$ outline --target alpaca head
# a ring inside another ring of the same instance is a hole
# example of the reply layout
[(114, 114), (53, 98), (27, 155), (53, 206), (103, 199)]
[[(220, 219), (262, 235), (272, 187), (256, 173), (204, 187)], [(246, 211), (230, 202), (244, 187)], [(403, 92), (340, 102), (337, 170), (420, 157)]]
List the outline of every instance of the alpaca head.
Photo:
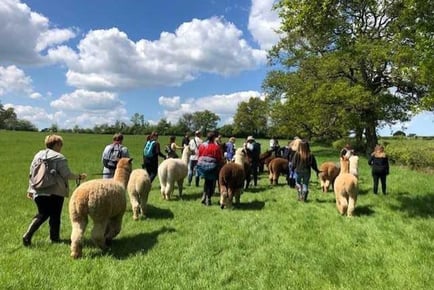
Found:
[(235, 152), (234, 158), (235, 162), (236, 163), (240, 164), (244, 164), (244, 160), (245, 161), (247, 157), (247, 153), (245, 149), (243, 148), (238, 148)]
[(132, 171), (132, 163), (133, 159), (131, 158), (124, 158), (126, 157), (119, 159), (115, 172), (113, 179), (120, 182), (122, 182), (124, 185), (125, 188), (128, 182), (129, 178), (129, 177)]

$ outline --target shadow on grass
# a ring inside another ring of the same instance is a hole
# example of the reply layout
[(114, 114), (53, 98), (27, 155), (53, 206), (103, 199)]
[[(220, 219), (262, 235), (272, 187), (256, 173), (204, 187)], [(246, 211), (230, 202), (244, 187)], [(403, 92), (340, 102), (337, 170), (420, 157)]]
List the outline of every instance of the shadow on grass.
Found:
[(146, 217), (152, 219), (172, 219), (174, 218), (174, 214), (170, 210), (166, 209), (162, 209), (149, 204), (148, 203), (147, 208)]
[(136, 253), (140, 253), (144, 254), (154, 247), (158, 241), (158, 237), (163, 234), (172, 233), (176, 231), (174, 228), (162, 227), (161, 229), (148, 233), (140, 233), (133, 236), (129, 236), (113, 240), (111, 248), (105, 252), (95, 253), (94, 256), (98, 256), (107, 255), (120, 260), (125, 259), (132, 255)]
[(240, 201), (242, 202), (234, 207), (239, 210), (261, 210), (264, 208), (265, 204), (265, 202), (263, 201), (253, 200), (255, 201), (247, 202), (248, 203)]
[(176, 194), (175, 199), (187, 201), (196, 200), (200, 200), (202, 197), (202, 193), (203, 189), (204, 188), (200, 187), (195, 188), (197, 189), (198, 193), (188, 194), (190, 193), (183, 193), (182, 198), (179, 198), (178, 194), (177, 196)]
[(398, 206), (391, 205), (391, 209), (402, 211), (407, 213), (411, 217), (415, 217), (430, 218), (434, 217), (434, 193), (432, 192), (428, 193), (424, 195), (416, 195), (418, 196), (411, 195), (407, 192), (405, 193), (399, 193), (397, 200), (401, 204)]
[(372, 208), (372, 206), (371, 205), (357, 206), (356, 204), (355, 212), (354, 212), (356, 216), (370, 216), (374, 214), (375, 212)]

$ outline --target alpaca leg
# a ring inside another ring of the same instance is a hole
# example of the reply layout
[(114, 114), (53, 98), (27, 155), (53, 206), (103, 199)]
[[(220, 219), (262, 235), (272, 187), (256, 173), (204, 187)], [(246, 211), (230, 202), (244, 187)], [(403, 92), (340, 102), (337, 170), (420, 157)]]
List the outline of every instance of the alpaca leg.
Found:
[(104, 236), (105, 234), (108, 222), (109, 221), (105, 220), (103, 221), (94, 221), (94, 226), (91, 234), (93, 242), (100, 248), (104, 250), (107, 248), (105, 238)]
[(234, 194), (235, 198), (235, 202), (236, 204), (240, 204), (240, 196), (241, 194), (239, 190), (236, 190)]
[(110, 246), (113, 239), (114, 238), (119, 234), (121, 230), (123, 214), (121, 214), (119, 215), (114, 217), (109, 220), (105, 233), (105, 240), (107, 245)]
[(81, 245), (83, 235), (87, 225), (88, 221), (87, 216), (85, 218), (81, 219), (73, 220), (72, 222), (71, 243), (71, 257), (76, 259), (82, 256), (82, 243)]
[(325, 182), (321, 181), (323, 184), (323, 192), (328, 192), (328, 187), (329, 189), (330, 181), (328, 180), (323, 181)]
[(131, 205), (133, 213), (133, 218), (134, 220), (138, 220), (140, 212), (140, 205), (137, 198), (138, 198), (137, 195), (131, 195), (130, 198)]
[(353, 214), (354, 212), (357, 199), (357, 195), (350, 195), (349, 200), (347, 214), (349, 217), (353, 216)]
[(147, 206), (148, 196), (149, 192), (145, 192), (147, 193), (142, 193), (141, 195), (141, 199), (140, 206), (141, 214), (142, 216), (146, 216)]
[(184, 179), (180, 179), (182, 180), (178, 180), (177, 182), (179, 194), (179, 197), (182, 198), (183, 184)]
[(269, 180), (271, 185), (273, 185), (273, 174), (271, 171), (269, 174)]
[(174, 189), (174, 180), (173, 182), (169, 182), (165, 188), (164, 198), (167, 200), (171, 199), (170, 198), (170, 196)]
[(348, 206), (348, 202), (347, 200), (344, 196), (340, 195), (337, 202), (339, 202), (338, 205), (338, 210), (341, 215), (344, 215), (347, 211)]
[(166, 186), (165, 186), (163, 182), (161, 182), (160, 186), (160, 190), (162, 198), (165, 199)]

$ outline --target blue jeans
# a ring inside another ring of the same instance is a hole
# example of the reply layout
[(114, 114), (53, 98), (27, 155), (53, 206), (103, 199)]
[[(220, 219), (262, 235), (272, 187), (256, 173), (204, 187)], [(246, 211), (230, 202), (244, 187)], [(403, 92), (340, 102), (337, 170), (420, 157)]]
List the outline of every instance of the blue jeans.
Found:
[(296, 181), (296, 185), (299, 190), (303, 193), (306, 194), (308, 191), (308, 187), (310, 179), (310, 171), (311, 170), (307, 171), (294, 172), (294, 176)]

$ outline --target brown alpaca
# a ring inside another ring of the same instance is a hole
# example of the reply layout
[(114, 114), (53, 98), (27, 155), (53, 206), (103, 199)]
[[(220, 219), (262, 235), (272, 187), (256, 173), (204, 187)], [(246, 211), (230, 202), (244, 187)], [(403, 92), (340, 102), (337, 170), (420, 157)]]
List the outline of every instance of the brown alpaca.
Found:
[(87, 181), (75, 189), (71, 197), (69, 204), (69, 214), (72, 225), (71, 242), (71, 257), (78, 258), (82, 256), (82, 245), (81, 243), (86, 226), (88, 222), (88, 215), (93, 220), (92, 239), (97, 246), (104, 250), (109, 246), (113, 238), (117, 236), (121, 229), (122, 219), (126, 209), (126, 189), (130, 174), (132, 170), (132, 158), (121, 158), (118, 162), (113, 179), (98, 179)]
[(347, 214), (349, 217), (353, 216), (354, 210), (356, 205), (358, 190), (358, 182), (357, 178), (353, 175), (349, 173), (349, 160), (345, 157), (340, 157), (340, 172), (335, 180), (334, 185), (334, 189), (336, 201), (336, 205), (338, 210), (341, 215)]
[(231, 208), (233, 199), (235, 196), (235, 201), (238, 205), (240, 201), (240, 196), (242, 192), (244, 185), (245, 175), (244, 168), (246, 156), (245, 151), (241, 148), (236, 150), (235, 157), (235, 163), (226, 163), (221, 169), (219, 173), (220, 199), (220, 205), (222, 210), (226, 207)]
[(271, 159), (275, 157), (272, 156), (273, 151), (270, 150), (260, 154), (259, 161), (259, 171), (260, 173), (264, 172), (264, 167), (266, 164), (268, 168), (268, 164)]
[(280, 174), (287, 174), (288, 172), (288, 160), (284, 158), (278, 157), (273, 159), (272, 159), (268, 166), (269, 172), (269, 176), (270, 184), (273, 185), (277, 185)]
[(321, 171), (318, 175), (318, 179), (320, 180), (321, 186), (323, 192), (328, 192), (330, 185), (333, 187), (334, 182), (340, 171), (340, 170), (336, 165), (334, 162), (325, 162), (321, 164), (319, 170)]

